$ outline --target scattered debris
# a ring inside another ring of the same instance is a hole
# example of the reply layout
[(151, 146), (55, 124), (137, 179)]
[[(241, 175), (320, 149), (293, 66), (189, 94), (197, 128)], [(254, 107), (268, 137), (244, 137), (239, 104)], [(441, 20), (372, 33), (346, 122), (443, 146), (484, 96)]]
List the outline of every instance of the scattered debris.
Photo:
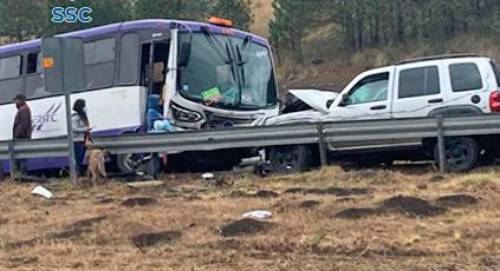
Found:
[(158, 204), (158, 201), (156, 199), (152, 198), (141, 197), (139, 198), (130, 198), (123, 201), (121, 205), (124, 206), (128, 207), (143, 206), (147, 206), (154, 205)]
[(320, 203), (319, 201), (311, 200), (308, 200), (301, 202), (299, 205), (300, 208), (304, 208), (308, 209), (316, 207), (320, 205)]
[(255, 197), (264, 198), (274, 198), (279, 197), (279, 194), (273, 191), (264, 190), (260, 190), (254, 195)]
[(338, 218), (349, 219), (360, 219), (365, 217), (379, 214), (381, 212), (377, 209), (369, 208), (351, 208), (341, 211), (334, 216)]
[(43, 197), (49, 199), (53, 198), (53, 193), (48, 190), (44, 187), (40, 185), (38, 185), (33, 189), (31, 193), (35, 195), (38, 195)]
[(272, 214), (270, 211), (264, 210), (257, 210), (255, 211), (247, 212), (243, 214), (242, 215), (243, 218), (250, 218), (263, 219), (268, 218), (272, 216)]
[(407, 215), (418, 217), (434, 216), (445, 212), (446, 210), (445, 208), (433, 205), (426, 201), (422, 199), (414, 197), (400, 196), (396, 196), (388, 199), (383, 202), (381, 208), (385, 211), (390, 211), (401, 212)]
[(182, 233), (178, 231), (164, 231), (162, 232), (144, 233), (136, 235), (131, 238), (132, 241), (135, 246), (142, 250), (143, 248), (148, 247), (165, 244), (172, 244), (178, 241), (182, 237)]
[(214, 177), (215, 177), (213, 173), (209, 172), (202, 174), (202, 179), (206, 181), (214, 179)]
[(259, 232), (263, 232), (268, 230), (275, 225), (269, 222), (264, 222), (249, 218), (244, 218), (246, 219), (239, 220), (231, 223), (224, 226), (220, 229), (220, 234), (225, 237), (230, 237), (234, 236), (254, 234)]
[(434, 202), (438, 205), (446, 207), (465, 207), (465, 206), (477, 204), (479, 201), (477, 198), (469, 195), (463, 194), (456, 194), (458, 195), (454, 195), (444, 196), (439, 198)]
[(133, 182), (127, 183), (128, 188), (129, 187), (138, 189), (156, 187), (162, 186), (166, 183), (162, 181), (153, 180), (151, 181), (147, 181)]

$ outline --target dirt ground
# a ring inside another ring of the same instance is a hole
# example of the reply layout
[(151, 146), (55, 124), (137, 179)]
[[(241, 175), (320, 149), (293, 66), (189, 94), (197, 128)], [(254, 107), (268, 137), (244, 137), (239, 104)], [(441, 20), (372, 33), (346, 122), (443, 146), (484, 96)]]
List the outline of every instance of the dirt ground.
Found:
[[(403, 169), (344, 171), (337, 167), (330, 167), (317, 171), (289, 176), (273, 176), (261, 179), (245, 173), (234, 175), (216, 175), (221, 181), (206, 183), (197, 175), (180, 175), (167, 177), (165, 186), (143, 189), (132, 189), (118, 182), (91, 188), (74, 188), (62, 180), (44, 185), (56, 195), (51, 200), (29, 195), (35, 184), (16, 184), (8, 182), (0, 184), (0, 270), (340, 270), (344, 271), (355, 270), (500, 270), (500, 168), (485, 168), (463, 175), (440, 175), (429, 168), (414, 170)], [(272, 218), (262, 219), (241, 218), (242, 213), (255, 210), (267, 210), (272, 212)]]

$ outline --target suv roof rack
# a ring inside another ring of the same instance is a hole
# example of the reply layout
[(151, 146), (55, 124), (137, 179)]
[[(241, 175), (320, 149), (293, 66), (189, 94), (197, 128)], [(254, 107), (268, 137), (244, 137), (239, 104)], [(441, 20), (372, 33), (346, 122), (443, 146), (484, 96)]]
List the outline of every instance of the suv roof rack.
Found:
[(481, 56), (477, 54), (467, 53), (460, 53), (456, 54), (446, 54), (430, 56), (417, 58), (403, 60), (395, 63), (394, 65), (399, 65), (417, 62), (423, 61), (434, 60), (446, 59), (453, 58), (472, 57), (479, 57)]

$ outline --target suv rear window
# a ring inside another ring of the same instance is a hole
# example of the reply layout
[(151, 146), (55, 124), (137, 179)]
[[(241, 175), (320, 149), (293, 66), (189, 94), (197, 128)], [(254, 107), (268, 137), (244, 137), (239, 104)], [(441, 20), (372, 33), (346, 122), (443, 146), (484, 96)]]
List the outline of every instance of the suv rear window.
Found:
[(482, 89), (482, 81), (480, 72), (476, 64), (472, 63), (461, 63), (459, 64), (453, 64), (449, 66), (451, 82), (452, 84), (452, 88), (454, 92), (458, 92)]
[(437, 66), (427, 66), (429, 67), (415, 68), (407, 69), (400, 72), (399, 79), (399, 89), (398, 98), (407, 98), (427, 95), (436, 94), (440, 93), (439, 74)]
[(490, 61), (490, 63), (494, 72), (496, 78), (497, 84), (500, 88), (500, 70), (494, 61)]

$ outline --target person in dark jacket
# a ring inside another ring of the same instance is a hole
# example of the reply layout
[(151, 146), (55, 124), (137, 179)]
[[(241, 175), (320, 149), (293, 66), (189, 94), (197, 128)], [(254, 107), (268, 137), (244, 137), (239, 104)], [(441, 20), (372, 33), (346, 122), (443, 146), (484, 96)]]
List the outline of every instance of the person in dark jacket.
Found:
[(25, 100), (25, 96), (20, 94), (15, 96), (14, 101), (15, 105), (18, 110), (14, 120), (13, 133), (13, 139), (31, 139), (32, 132), (32, 128), (31, 111)]
[(72, 114), (72, 127), (74, 144), (75, 154), (75, 160), (79, 174), (82, 175), (83, 173), (83, 165), (86, 151), (86, 147), (85, 145), (87, 141), (91, 141), (90, 134), (91, 129), (87, 113), (87, 109), (85, 100), (79, 99), (75, 101), (73, 107), (73, 111), (76, 112)]
[[(18, 111), (15, 116), (13, 127), (13, 140), (22, 140), (31, 139), (32, 133), (32, 124), (31, 111), (29, 107), (26, 103), (25, 96), (21, 94), (15, 96), (14, 102)], [(17, 159), (16, 162), (16, 166), (20, 171), (22, 175), (27, 175), (27, 164), (25, 159)]]

